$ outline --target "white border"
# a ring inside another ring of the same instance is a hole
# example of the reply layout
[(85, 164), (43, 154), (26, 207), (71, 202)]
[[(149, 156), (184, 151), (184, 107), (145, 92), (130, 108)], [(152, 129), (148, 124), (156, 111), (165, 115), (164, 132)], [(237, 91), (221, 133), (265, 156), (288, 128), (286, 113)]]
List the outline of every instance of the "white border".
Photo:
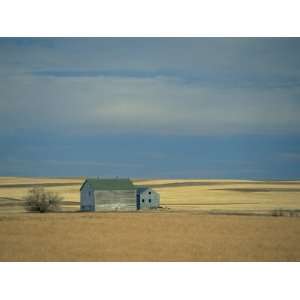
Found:
[(103, 299), (107, 300), (112, 299), (148, 300), (159, 299), (237, 299), (249, 300), (258, 299), (287, 299), (291, 300), (299, 298), (299, 263), (294, 263), (0, 263), (0, 278), (1, 286), (0, 293), (1, 299), (41, 299), (45, 300), (62, 299)]
[(7, 36), (296, 36), (300, 36), (299, 17), (300, 6), (299, 1), (291, 0), (280, 1), (276, 0), (246, 0), (242, 1), (238, 0), (187, 0), (183, 1), (173, 0), (129, 0), (125, 1), (119, 0), (88, 0), (82, 1), (74, 0), (70, 1), (52, 0), (28, 0), (24, 1), (12, 0), (0, 0), (0, 36)]

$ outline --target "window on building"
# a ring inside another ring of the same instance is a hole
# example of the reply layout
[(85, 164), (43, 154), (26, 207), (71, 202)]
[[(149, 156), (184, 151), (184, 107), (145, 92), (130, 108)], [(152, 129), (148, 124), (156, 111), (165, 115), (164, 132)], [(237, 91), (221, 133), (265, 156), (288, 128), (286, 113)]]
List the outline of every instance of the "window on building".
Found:
[(91, 191), (89, 191), (89, 196), (91, 196)]
[(151, 195), (151, 191), (149, 191), (148, 194)]
[(143, 204), (144, 203), (144, 199), (142, 199)]
[(149, 203), (151, 203), (151, 199), (149, 199)]

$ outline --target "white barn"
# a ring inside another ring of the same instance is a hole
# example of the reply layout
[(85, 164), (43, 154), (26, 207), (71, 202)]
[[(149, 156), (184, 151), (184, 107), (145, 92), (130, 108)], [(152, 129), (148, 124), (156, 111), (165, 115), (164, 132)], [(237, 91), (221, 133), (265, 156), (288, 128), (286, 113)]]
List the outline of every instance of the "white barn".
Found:
[(136, 186), (128, 179), (121, 178), (107, 179), (86, 179), (80, 189), (80, 211), (108, 211), (121, 210), (130, 211), (151, 208), (158, 208), (160, 204), (159, 194), (148, 187), (142, 187)]

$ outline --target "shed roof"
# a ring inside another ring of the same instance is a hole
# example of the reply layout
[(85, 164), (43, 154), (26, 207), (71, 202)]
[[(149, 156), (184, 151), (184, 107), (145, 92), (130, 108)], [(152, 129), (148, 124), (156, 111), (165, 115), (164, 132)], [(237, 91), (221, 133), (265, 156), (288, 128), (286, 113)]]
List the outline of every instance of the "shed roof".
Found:
[(138, 193), (142, 193), (147, 190), (152, 188), (149, 187), (143, 186), (136, 186)]
[(119, 178), (103, 179), (93, 178), (89, 178), (85, 180), (80, 189), (80, 191), (87, 182), (94, 190), (133, 190), (137, 188), (133, 185), (133, 184), (130, 179), (126, 178)]

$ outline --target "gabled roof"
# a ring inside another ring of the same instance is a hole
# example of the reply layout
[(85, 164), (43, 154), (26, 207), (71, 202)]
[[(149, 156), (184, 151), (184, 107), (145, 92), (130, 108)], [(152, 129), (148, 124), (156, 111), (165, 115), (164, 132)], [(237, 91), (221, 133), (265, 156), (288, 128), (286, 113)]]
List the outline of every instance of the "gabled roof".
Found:
[(135, 190), (136, 188), (133, 184), (130, 179), (126, 178), (119, 178), (103, 179), (93, 178), (89, 178), (85, 180), (80, 189), (81, 190), (85, 184), (89, 184), (94, 190)]
[(149, 187), (143, 186), (136, 186), (138, 193), (142, 193), (147, 190), (152, 188)]

